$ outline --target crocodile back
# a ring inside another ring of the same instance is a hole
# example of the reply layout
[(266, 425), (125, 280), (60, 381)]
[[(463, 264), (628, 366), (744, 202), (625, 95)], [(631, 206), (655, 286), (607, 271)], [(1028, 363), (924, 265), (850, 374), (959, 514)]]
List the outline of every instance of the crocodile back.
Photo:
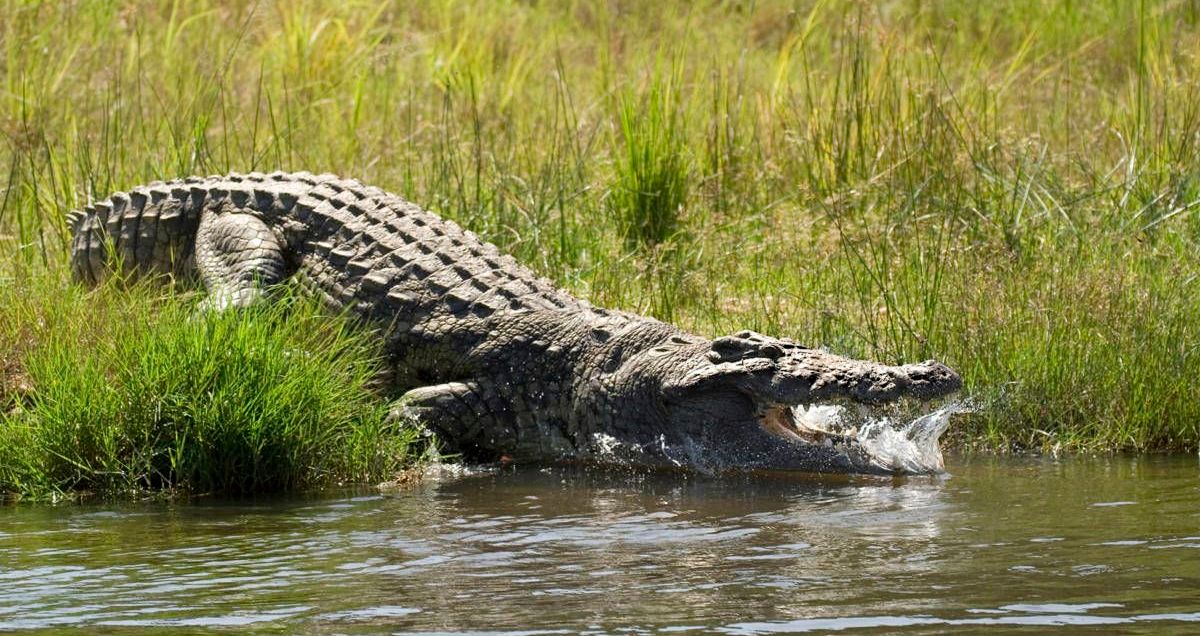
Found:
[(414, 318), (434, 314), (481, 318), (502, 310), (591, 309), (588, 304), (567, 294), (471, 232), (387, 191), (333, 175), (277, 172), (194, 177), (136, 187), (72, 213), (71, 271), (76, 279), (95, 285), (116, 267), (128, 275), (155, 273), (186, 277), (194, 271), (194, 244), (202, 214), (251, 214), (268, 225), (285, 248), (290, 273), (332, 305), (377, 317), (405, 314)]

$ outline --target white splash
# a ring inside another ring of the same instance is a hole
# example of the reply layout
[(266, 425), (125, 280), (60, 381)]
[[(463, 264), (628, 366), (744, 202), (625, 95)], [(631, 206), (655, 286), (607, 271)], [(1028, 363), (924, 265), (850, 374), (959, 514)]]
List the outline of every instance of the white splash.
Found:
[(943, 432), (948, 428), (952, 415), (971, 410), (961, 403), (950, 403), (934, 411), (918, 415), (900, 413), (882, 414), (866, 408), (852, 410), (842, 405), (815, 405), (810, 407), (798, 406), (793, 408), (795, 422), (800, 428), (813, 432), (837, 436), (857, 444), (868, 454), (873, 464), (886, 470), (903, 473), (923, 474), (944, 472), (944, 462), (938, 441)]
[(599, 457), (607, 459), (612, 459), (616, 458), (618, 449), (621, 447), (621, 442), (611, 435), (601, 432), (593, 433), (593, 445), (594, 451)]

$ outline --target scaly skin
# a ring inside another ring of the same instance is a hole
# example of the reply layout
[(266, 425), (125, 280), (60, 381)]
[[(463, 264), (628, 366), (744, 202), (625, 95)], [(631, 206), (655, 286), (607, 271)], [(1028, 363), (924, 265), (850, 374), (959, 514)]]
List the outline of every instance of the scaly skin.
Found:
[(482, 460), (506, 455), (518, 461), (606, 458), (711, 469), (794, 469), (824, 472), (878, 472), (863, 454), (817, 442), (794, 425), (788, 405), (837, 400), (876, 404), (905, 398), (932, 399), (957, 391), (961, 382), (955, 372), (935, 361), (895, 367), (844, 358), (750, 332), (709, 341), (650, 318), (595, 307), (560, 290), (471, 233), (390, 193), (331, 175), (253, 173), (152, 183), (112, 197), (71, 215), (73, 275), (94, 285), (119, 263), (129, 274), (158, 273), (180, 278), (199, 276), (210, 293), (204, 306), (211, 311), (251, 304), (289, 277), (339, 310), (348, 310), (378, 328), (393, 364), (395, 392), (405, 391), (403, 403), (451, 449)]

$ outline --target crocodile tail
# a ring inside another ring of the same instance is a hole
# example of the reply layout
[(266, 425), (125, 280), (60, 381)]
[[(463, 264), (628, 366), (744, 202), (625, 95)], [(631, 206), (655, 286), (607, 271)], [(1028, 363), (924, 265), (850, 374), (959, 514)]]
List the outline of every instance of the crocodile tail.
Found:
[(180, 181), (168, 183), (160, 182), (119, 193), (68, 215), (67, 221), (72, 233), (70, 253), (70, 269), (75, 279), (88, 284), (97, 284), (115, 270), (130, 275), (154, 273), (178, 276), (187, 273), (190, 267), (202, 201), (194, 198), (188, 184)]

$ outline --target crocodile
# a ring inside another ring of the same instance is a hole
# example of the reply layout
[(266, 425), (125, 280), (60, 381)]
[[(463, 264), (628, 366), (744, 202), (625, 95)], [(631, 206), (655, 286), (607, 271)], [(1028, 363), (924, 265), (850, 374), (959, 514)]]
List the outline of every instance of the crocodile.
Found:
[(199, 279), (208, 292), (201, 309), (215, 311), (254, 305), (287, 280), (332, 307), (368, 324), (381, 339), (389, 370), (391, 396), (453, 452), (478, 460), (508, 459), (528, 463), (606, 459), (705, 470), (790, 470), (844, 473), (889, 472), (849, 437), (815, 432), (796, 421), (796, 406), (811, 404), (925, 402), (956, 392), (962, 384), (954, 370), (934, 360), (897, 366), (847, 358), (747, 330), (711, 340), (637, 313), (599, 308), (555, 286), (472, 232), (387, 191), (333, 175), (277, 172), (187, 178), (138, 186), (71, 213), (70, 267), (74, 279), (93, 286), (118, 269), (126, 276), (154, 275), (174, 280)]

